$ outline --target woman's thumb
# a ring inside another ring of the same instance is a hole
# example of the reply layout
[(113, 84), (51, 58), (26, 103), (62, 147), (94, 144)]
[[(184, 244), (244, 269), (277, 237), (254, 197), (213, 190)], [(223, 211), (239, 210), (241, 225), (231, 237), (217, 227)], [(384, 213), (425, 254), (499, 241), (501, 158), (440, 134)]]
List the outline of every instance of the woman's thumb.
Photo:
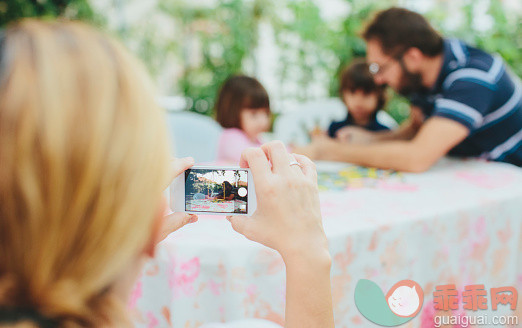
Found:
[(256, 232), (260, 229), (255, 228), (257, 222), (254, 217), (236, 216), (227, 216), (227, 220), (231, 221), (232, 228), (237, 232), (243, 235), (247, 238), (253, 241), (257, 241), (255, 237)]
[(198, 220), (198, 216), (194, 214), (191, 214), (183, 212), (176, 212), (164, 217), (164, 222), (162, 232), (163, 239), (167, 237), (171, 233), (181, 228), (187, 224), (196, 222)]

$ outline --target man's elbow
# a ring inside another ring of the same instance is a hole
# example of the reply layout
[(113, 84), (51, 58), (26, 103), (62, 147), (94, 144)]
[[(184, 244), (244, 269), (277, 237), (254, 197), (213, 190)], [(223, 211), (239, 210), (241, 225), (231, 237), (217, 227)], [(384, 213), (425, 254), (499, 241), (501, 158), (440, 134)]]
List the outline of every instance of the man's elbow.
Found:
[(428, 171), (438, 159), (439, 158), (433, 158), (433, 156), (421, 155), (423, 154), (416, 153), (418, 154), (413, 153), (408, 160), (405, 168), (404, 171), (412, 173), (422, 173)]

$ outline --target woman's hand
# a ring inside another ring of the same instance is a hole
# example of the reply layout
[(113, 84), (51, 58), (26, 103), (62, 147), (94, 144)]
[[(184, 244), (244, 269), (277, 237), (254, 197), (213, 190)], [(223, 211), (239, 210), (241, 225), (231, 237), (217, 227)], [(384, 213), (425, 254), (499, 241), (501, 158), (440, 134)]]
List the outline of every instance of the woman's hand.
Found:
[(307, 157), (308, 158), (315, 160), (319, 159), (319, 152), (317, 148), (317, 145), (313, 142), (303, 146), (293, 146), (292, 148), (294, 153), (300, 154)]
[[(165, 196), (163, 199), (163, 215), (164, 215), (162, 228), (161, 231), (161, 240), (163, 240), (171, 233), (181, 228), (187, 224), (196, 222), (198, 219), (198, 215), (182, 212), (178, 212), (172, 213), (167, 202)], [(171, 176), (173, 180), (185, 171), (194, 165), (194, 159), (190, 157), (182, 158), (181, 159), (175, 158), (172, 161), (172, 174)]]
[[(228, 217), (234, 230), (244, 235), (249, 239), (260, 243), (278, 251), (285, 259), (295, 254), (327, 254), (327, 242), (323, 229), (318, 197), (317, 176), (314, 163), (305, 156), (288, 154), (282, 142), (276, 141), (264, 145), (260, 148), (248, 148), (242, 154), (240, 166), (250, 168), (254, 179), (257, 201), (257, 209), (252, 217), (234, 216)], [(300, 165), (290, 165), (295, 159)]]
[[(171, 233), (177, 230), (190, 223), (197, 222), (198, 216), (194, 214), (191, 214), (183, 212), (177, 212), (166, 215), (163, 219), (163, 224), (161, 234), (161, 241), (168, 237)], [(166, 204), (166, 199), (165, 202)]]
[[(305, 156), (288, 154), (282, 142), (272, 142), (259, 148), (248, 148), (242, 154), (240, 166), (250, 167), (254, 181), (258, 206), (256, 211), (252, 217), (233, 216), (228, 217), (234, 229), (248, 238), (263, 244), (278, 251), (284, 259), (286, 270), (286, 295), (285, 328), (334, 328), (334, 323), (330, 276), (331, 261), (326, 238), (323, 229), (320, 211), (315, 164)], [(290, 165), (296, 160), (300, 165)]]

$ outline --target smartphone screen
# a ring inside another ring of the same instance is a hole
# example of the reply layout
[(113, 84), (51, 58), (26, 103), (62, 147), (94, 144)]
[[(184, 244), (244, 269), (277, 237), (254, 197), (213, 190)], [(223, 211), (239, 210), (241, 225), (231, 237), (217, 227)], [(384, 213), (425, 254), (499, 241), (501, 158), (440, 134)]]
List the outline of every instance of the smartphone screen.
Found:
[(200, 212), (204, 212), (248, 214), (248, 171), (243, 169), (189, 169), (185, 171), (185, 211)]

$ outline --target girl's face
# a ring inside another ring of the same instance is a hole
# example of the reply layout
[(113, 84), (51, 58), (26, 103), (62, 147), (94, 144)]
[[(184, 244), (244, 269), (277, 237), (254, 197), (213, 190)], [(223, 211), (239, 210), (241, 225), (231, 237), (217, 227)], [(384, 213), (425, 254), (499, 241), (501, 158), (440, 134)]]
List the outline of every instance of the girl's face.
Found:
[(270, 117), (269, 113), (268, 108), (258, 108), (254, 109), (248, 108), (242, 108), (240, 114), (240, 125), (242, 130), (246, 133), (249, 138), (253, 140), (257, 139), (258, 135), (269, 130), (270, 126)]
[(378, 96), (376, 92), (366, 93), (362, 90), (356, 90), (352, 92), (348, 90), (343, 92), (343, 101), (347, 107), (351, 116), (353, 117), (356, 122), (367, 123), (371, 116), (377, 108), (378, 102)]

